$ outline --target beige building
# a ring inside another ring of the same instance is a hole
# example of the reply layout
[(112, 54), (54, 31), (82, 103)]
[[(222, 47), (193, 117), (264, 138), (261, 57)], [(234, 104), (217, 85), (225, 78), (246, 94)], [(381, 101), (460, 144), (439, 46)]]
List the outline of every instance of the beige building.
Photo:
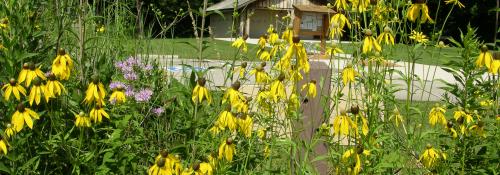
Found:
[(214, 36), (220, 38), (231, 37), (231, 31), (234, 31), (233, 35), (239, 35), (248, 34), (250, 38), (257, 38), (266, 33), (268, 27), (271, 23), (277, 31), (282, 31), (288, 26), (293, 26), (295, 34), (300, 34), (302, 39), (323, 39), (327, 32), (329, 15), (335, 13), (333, 10), (326, 8), (327, 0), (239, 0), (236, 9), (240, 17), (233, 21), (232, 16), (236, 0), (225, 0), (209, 7), (207, 11), (217, 11), (221, 13), (213, 13), (209, 16), (210, 20), (210, 26)]

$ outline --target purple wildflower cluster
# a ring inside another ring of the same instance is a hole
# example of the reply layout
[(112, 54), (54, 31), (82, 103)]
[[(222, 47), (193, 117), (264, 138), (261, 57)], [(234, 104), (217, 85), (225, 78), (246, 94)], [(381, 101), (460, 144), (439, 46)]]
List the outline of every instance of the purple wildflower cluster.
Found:
[(152, 95), (153, 95), (153, 91), (150, 89), (146, 89), (148, 88), (140, 90), (136, 93), (135, 93), (134, 97), (136, 101), (141, 102), (145, 102), (149, 101)]
[(165, 109), (163, 107), (160, 107), (152, 109), (152, 113), (156, 115), (156, 116), (160, 116), (164, 113)]
[(129, 58), (123, 61), (119, 61), (115, 63), (115, 67), (120, 70), (123, 74), (124, 78), (128, 80), (137, 80), (138, 76), (136, 70), (136, 68), (146, 72), (151, 70), (153, 69), (152, 65), (141, 62), (141, 60), (135, 57), (129, 57)]

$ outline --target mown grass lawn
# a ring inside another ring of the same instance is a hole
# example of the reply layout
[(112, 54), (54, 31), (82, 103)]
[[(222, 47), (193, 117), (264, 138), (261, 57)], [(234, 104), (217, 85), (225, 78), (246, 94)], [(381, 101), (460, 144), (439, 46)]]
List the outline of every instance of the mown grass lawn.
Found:
[[(135, 53), (147, 53), (161, 55), (177, 55), (183, 59), (198, 59), (198, 44), (196, 38), (178, 38), (176, 39), (159, 39), (135, 40), (127, 42), (127, 47), (131, 49), (141, 48), (143, 50), (136, 50)], [(207, 59), (230, 60), (234, 58), (237, 53), (237, 50), (231, 46), (231, 42), (217, 40), (206, 38), (205, 41), (206, 41), (205, 48), (203, 54), (203, 58)], [(242, 54), (249, 60), (256, 60), (257, 45), (252, 44), (248, 44), (248, 52)]]
[[(131, 49), (141, 49), (139, 50), (135, 50), (136, 53), (148, 53), (162, 55), (177, 55), (181, 58), (186, 59), (194, 59), (198, 58), (197, 51), (197, 42), (195, 38), (177, 38), (175, 39), (158, 39), (136, 40), (132, 40), (127, 43), (127, 47)], [(416, 63), (435, 65), (443, 65), (453, 59), (458, 59), (459, 52), (459, 48), (450, 47), (439, 49), (433, 46), (428, 46), (424, 47), (416, 48)], [(206, 38), (206, 47), (203, 53), (204, 59), (208, 59), (231, 60), (236, 54), (237, 50), (231, 46), (231, 42)], [(398, 44), (388, 49), (390, 53), (391, 57), (385, 59), (401, 61), (409, 61), (408, 52), (414, 47), (402, 44)], [(243, 55), (250, 61), (257, 60), (256, 54), (257, 50), (257, 45), (253, 44), (248, 44), (248, 52)], [(345, 53), (352, 54), (357, 47), (361, 47), (361, 44), (342, 43), (344, 44), (340, 44)]]

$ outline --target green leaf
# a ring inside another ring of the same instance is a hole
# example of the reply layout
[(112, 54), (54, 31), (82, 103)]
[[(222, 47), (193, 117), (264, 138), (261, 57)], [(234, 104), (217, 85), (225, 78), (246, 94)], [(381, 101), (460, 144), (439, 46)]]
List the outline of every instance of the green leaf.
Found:
[(5, 165), (3, 162), (0, 162), (0, 171), (2, 172), (6, 172), (8, 174), (12, 174), (10, 169), (6, 166)]

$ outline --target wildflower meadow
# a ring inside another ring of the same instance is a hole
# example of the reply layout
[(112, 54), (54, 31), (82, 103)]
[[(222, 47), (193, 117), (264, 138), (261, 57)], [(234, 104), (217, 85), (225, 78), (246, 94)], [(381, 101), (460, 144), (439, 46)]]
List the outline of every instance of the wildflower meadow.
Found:
[[(469, 11), (479, 14), (480, 4), (494, 2), (467, 0), (326, 0), (311, 8), (296, 1), (289, 2), (295, 11), (282, 11), (273, 15), (258, 15), (264, 9), (277, 13), (278, 4), (243, 13), (242, 9), (253, 7), (268, 1), (217, 1), (77, 0), (51, 0), (45, 1), (23, 0), (1, 0), (0, 9), (0, 174), (142, 174), (155, 175), (300, 174), (500, 174), (500, 60), (498, 14), (500, 10), (498, 1), (486, 12), (496, 24), (475, 26), (473, 22), (456, 28), (458, 20), (470, 20), (453, 17)], [(309, 18), (299, 16), (304, 11), (321, 13), (323, 28), (321, 36), (308, 38), (307, 34), (316, 34), (320, 31), (300, 32)], [(264, 30), (256, 38), (248, 31), (263, 24), (248, 24), (255, 21), (266, 21)], [(493, 40), (480, 30), (496, 26)], [(225, 3), (232, 8), (222, 10), (211, 10)], [(219, 22), (230, 27), (216, 27)], [(214, 37), (222, 33), (230, 37)]]

